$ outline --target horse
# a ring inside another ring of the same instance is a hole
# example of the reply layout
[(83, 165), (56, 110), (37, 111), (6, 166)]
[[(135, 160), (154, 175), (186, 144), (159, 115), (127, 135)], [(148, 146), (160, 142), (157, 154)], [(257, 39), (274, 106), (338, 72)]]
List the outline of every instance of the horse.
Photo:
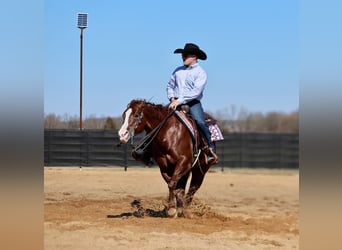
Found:
[[(159, 167), (161, 175), (167, 184), (169, 190), (168, 203), (165, 209), (169, 217), (192, 217), (186, 208), (190, 205), (193, 199), (194, 195), (201, 186), (210, 165), (205, 158), (207, 156), (199, 151), (198, 160), (194, 162), (194, 142), (188, 129), (167, 106), (156, 104), (142, 100), (135, 99), (130, 102), (125, 110), (122, 114), (122, 124), (118, 132), (121, 144), (125, 144), (136, 135), (144, 131), (150, 135), (148, 144), (148, 149), (143, 158), (143, 162), (147, 163), (151, 156)], [(191, 172), (191, 179), (190, 184), (187, 194), (185, 191), (187, 182), (190, 177)], [(131, 154), (136, 160), (140, 157), (134, 149)]]

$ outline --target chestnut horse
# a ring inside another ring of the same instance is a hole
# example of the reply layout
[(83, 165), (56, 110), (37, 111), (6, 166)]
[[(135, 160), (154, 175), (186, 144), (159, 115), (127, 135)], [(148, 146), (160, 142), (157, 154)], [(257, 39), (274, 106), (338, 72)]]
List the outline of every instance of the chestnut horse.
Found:
[[(120, 138), (120, 143), (126, 143), (136, 135), (145, 131), (147, 134), (154, 133), (149, 145), (148, 158), (152, 156), (159, 167), (162, 177), (168, 185), (169, 193), (167, 212), (169, 217), (185, 216), (189, 215), (186, 208), (191, 202), (195, 193), (200, 187), (203, 181), (204, 177), (210, 166), (205, 162), (205, 154), (199, 153), (198, 161), (194, 162), (194, 142), (188, 129), (176, 116), (168, 107), (140, 100), (132, 100), (128, 105), (122, 115), (123, 123), (118, 133)], [(185, 196), (185, 188), (191, 172), (191, 180), (188, 192)]]

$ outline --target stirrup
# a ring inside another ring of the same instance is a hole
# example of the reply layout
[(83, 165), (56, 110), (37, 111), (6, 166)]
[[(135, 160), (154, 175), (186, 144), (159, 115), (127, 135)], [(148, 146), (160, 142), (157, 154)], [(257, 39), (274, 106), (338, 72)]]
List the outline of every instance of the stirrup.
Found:
[(192, 167), (196, 164), (198, 160), (201, 153), (201, 149), (200, 148), (198, 152), (194, 154), (194, 158), (195, 160), (193, 162)]

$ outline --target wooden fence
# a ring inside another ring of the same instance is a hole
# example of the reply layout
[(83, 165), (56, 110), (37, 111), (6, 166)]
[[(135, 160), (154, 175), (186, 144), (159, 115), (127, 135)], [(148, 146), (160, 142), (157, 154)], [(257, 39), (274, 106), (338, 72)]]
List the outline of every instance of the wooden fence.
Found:
[[(66, 129), (45, 129), (44, 134), (44, 162), (45, 166), (120, 166), (126, 168), (132, 166), (144, 166), (143, 164), (134, 160), (130, 155), (131, 149), (131, 144), (118, 146), (119, 142), (118, 136), (116, 130), (88, 130)], [(230, 133), (224, 135), (225, 140), (217, 142), (217, 153), (219, 157), (219, 163), (213, 167), (227, 167), (234, 168), (238, 167), (255, 168), (299, 168), (299, 134), (283, 133)], [(138, 136), (133, 139), (137, 142), (142, 136)]]

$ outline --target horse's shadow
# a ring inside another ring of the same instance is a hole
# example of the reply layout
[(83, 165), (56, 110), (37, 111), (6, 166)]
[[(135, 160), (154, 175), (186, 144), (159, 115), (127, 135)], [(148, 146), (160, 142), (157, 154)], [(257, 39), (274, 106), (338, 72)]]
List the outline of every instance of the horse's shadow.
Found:
[(167, 214), (166, 208), (165, 208), (162, 210), (157, 211), (152, 209), (145, 209), (141, 206), (141, 202), (138, 200), (133, 200), (135, 201), (131, 202), (131, 206), (137, 210), (133, 212), (126, 212), (116, 215), (107, 215), (107, 218), (120, 218), (135, 217), (140, 218), (145, 217), (149, 217), (164, 218), (168, 217)]

